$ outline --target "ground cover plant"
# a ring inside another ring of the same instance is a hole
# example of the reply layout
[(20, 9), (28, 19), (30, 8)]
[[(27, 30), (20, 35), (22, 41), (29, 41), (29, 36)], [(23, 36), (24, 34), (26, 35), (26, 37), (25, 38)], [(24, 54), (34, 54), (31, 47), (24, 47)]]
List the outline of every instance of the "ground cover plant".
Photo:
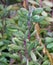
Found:
[(25, 0), (21, 1), (21, 0), (20, 1), (16, 0), (19, 2), (17, 3), (16, 3), (12, 1), (13, 3), (14, 4), (10, 3), (8, 4), (13, 4), (8, 6), (9, 5), (5, 3), (5, 4), (1, 1), (2, 4), (0, 4), (0, 65), (53, 65), (53, 6), (52, 1), (48, 0)]

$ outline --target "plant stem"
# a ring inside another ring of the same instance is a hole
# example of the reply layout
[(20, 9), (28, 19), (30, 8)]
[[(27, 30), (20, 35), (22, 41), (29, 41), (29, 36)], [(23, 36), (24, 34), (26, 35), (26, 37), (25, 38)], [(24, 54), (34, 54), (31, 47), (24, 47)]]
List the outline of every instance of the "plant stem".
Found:
[(42, 0), (40, 0), (40, 7), (42, 7)]
[(29, 20), (28, 23), (28, 31), (29, 29), (28, 36), (29, 41), (30, 39), (30, 31), (31, 25)]
[(25, 57), (28, 58), (28, 53), (26, 44), (26, 40), (24, 40), (24, 44), (25, 52)]

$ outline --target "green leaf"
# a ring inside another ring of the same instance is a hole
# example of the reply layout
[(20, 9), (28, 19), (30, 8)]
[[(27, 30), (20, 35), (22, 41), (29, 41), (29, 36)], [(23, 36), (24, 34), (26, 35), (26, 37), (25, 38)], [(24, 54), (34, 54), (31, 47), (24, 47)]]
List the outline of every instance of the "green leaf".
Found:
[(45, 17), (43, 16), (36, 15), (32, 17), (33, 22), (42, 22), (43, 21)]
[(2, 52), (1, 51), (1, 55), (5, 57), (9, 57), (15, 59), (19, 59), (19, 58), (18, 54), (14, 53), (13, 54)]
[(15, 44), (12, 44), (8, 45), (9, 48), (13, 50), (20, 50), (24, 48), (22, 46), (18, 46)]
[(32, 50), (30, 53), (30, 54), (33, 61), (36, 62), (37, 60), (36, 56)]
[(2, 46), (4, 44), (1, 40), (0, 42), (0, 46)]
[(7, 63), (1, 62), (0, 61), (0, 65), (9, 65)]
[(47, 59), (45, 62), (44, 61), (42, 65), (50, 65), (50, 63)]
[(53, 22), (53, 18), (51, 17), (46, 17), (46, 20), (49, 22)]
[(53, 43), (49, 43), (47, 46), (47, 48), (51, 49), (52, 47), (53, 49)]
[(3, 5), (0, 4), (0, 11), (3, 10)]
[(37, 14), (35, 15), (40, 14), (43, 12), (43, 8), (36, 8), (32, 13), (32, 15), (33, 15)]
[(48, 14), (44, 11), (41, 13), (43, 17), (44, 15), (46, 18)]
[(45, 6), (45, 10), (49, 12), (51, 11), (51, 8), (47, 6), (46, 8)]
[(40, 65), (40, 63), (36, 62), (35, 61), (35, 65)]
[(0, 28), (2, 28), (2, 23), (0, 21)]
[(36, 32), (36, 30), (32, 32), (31, 35), (32, 36), (34, 36)]
[(27, 60), (25, 56), (24, 55), (22, 62), (22, 64), (26, 63)]
[(28, 50), (29, 54), (34, 47), (35, 45), (35, 43), (31, 43), (29, 46)]
[(27, 58), (27, 65), (29, 65), (29, 60)]
[(38, 46), (36, 49), (36, 50), (41, 51), (42, 51), (42, 50), (44, 46)]
[(0, 32), (0, 38), (2, 38), (2, 34)]
[(28, 38), (28, 34), (29, 30), (26, 30), (24, 37), (27, 38)]
[(7, 65), (7, 59), (3, 57), (1, 57), (0, 60), (0, 62), (6, 63)]
[(12, 5), (11, 5), (7, 7), (7, 11), (10, 11), (12, 7)]
[(47, 37), (45, 39), (46, 43), (50, 43), (53, 42), (53, 38)]
[(27, 22), (28, 18), (28, 11), (24, 8), (20, 8), (22, 9), (18, 10), (18, 21), (25, 22)]

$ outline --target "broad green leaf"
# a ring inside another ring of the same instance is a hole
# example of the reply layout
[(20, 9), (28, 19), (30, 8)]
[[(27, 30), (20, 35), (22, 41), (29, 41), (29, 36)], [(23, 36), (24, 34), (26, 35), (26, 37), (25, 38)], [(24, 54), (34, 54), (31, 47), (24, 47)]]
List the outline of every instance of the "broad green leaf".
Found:
[(48, 32), (47, 35), (51, 37), (53, 37), (53, 32)]
[(33, 22), (42, 22), (43, 21), (45, 17), (43, 16), (36, 15), (32, 17)]
[(51, 49), (52, 47), (53, 49), (53, 43), (49, 43), (47, 46), (47, 48)]
[(47, 6), (46, 8), (45, 6), (45, 10), (49, 12), (51, 11), (51, 8)]
[(3, 41), (0, 41), (0, 46), (2, 46), (4, 44)]
[(49, 43), (53, 42), (53, 38), (47, 37), (46, 36), (45, 41), (47, 43)]
[(32, 12), (32, 16), (33, 15), (37, 14), (35, 15), (40, 14), (43, 12), (43, 9), (41, 8), (37, 8)]
[(7, 7), (7, 9), (8, 11), (12, 9), (12, 5), (11, 5)]
[(3, 64), (8, 65), (7, 60), (6, 58), (2, 57), (0, 59), (0, 63), (3, 65)]

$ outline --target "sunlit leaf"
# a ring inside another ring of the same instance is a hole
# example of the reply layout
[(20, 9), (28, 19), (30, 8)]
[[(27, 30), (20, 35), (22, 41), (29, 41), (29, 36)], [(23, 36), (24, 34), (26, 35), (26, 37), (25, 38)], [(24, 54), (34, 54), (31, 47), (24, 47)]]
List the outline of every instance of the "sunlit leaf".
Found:
[(36, 62), (37, 60), (36, 56), (32, 50), (30, 53), (30, 54), (33, 61)]

